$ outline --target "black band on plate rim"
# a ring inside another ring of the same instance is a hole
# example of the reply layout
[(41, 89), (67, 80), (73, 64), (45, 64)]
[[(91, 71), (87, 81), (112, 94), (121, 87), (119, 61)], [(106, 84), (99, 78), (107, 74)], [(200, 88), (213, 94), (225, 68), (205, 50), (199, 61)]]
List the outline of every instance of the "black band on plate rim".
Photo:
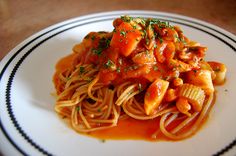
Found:
[[(80, 24), (67, 28), (55, 33), (44, 39), (35, 45), (22, 56), (18, 61), (14, 67), (9, 77), (6, 90), (6, 100), (7, 110), (10, 117), (14, 125), (17, 130), (27, 142), (40, 152), (45, 155), (52, 155), (52, 154), (45, 150), (34, 142), (22, 129), (18, 123), (16, 119), (12, 110), (11, 104), (11, 100), (10, 95), (12, 83), (15, 75), (18, 69), (22, 63), (31, 52), (38, 47), (43, 43), (49, 39), (61, 33), (74, 28), (77, 27), (88, 24), (105, 21), (115, 19), (108, 16), (111, 16), (109, 15), (102, 15), (99, 17), (107, 17), (106, 19), (96, 20), (91, 21)], [(229, 43), (223, 39), (209, 32), (198, 27), (172, 20), (158, 18), (161, 17), (165, 17), (174, 19), (178, 19), (183, 21), (187, 21), (187, 22), (196, 24), (210, 29), (215, 31), (226, 37), (232, 41), (236, 43), (236, 41), (234, 40), (230, 37), (210, 27), (201, 24), (196, 22), (191, 21), (184, 19), (169, 16), (154, 14), (150, 14), (138, 13), (138, 15), (143, 14), (142, 16), (157, 16), (158, 19), (176, 23), (188, 26), (204, 32), (216, 38), (227, 45), (236, 52), (236, 48)], [(96, 17), (92, 17), (85, 19), (79, 19), (75, 21), (69, 22), (52, 29), (34, 38), (21, 47), (8, 61), (5, 65), (0, 74), (0, 81), (2, 77), (7, 68), (17, 55), (25, 48), (33, 42), (43, 36), (53, 31), (68, 25), (80, 22), (89, 19), (98, 18), (98, 16), (94, 16)], [(2, 129), (3, 133), (9, 141), (21, 154), (26, 155), (27, 155), (11, 138), (2, 124), (1, 119), (0, 122), (0, 128)], [(215, 154), (213, 155), (221, 155), (228, 151), (229, 150), (234, 146), (236, 145), (236, 139), (234, 139), (231, 143), (224, 148), (220, 150)], [(116, 14), (112, 14), (112, 16), (119, 16), (122, 14), (120, 13)], [(136, 15), (135, 13), (131, 13), (132, 15)]]

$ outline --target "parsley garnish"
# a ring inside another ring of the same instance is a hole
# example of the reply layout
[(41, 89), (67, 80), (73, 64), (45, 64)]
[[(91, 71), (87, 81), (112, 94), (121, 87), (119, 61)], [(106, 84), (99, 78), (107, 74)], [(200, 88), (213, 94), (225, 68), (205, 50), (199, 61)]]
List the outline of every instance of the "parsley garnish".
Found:
[(159, 40), (161, 44), (163, 43), (163, 39), (160, 37), (158, 37)]
[(95, 38), (95, 36), (93, 34), (91, 38), (93, 41)]
[(112, 60), (108, 59), (104, 66), (107, 68), (109, 68), (113, 70), (115, 70), (116, 66), (115, 64)]
[(81, 66), (80, 66), (79, 70), (80, 74), (84, 73), (85, 71), (85, 67)]
[(121, 32), (120, 30), (120, 35), (124, 36), (125, 37), (126, 36), (126, 32), (122, 30)]
[(154, 25), (155, 24), (159, 26), (157, 27), (164, 28), (172, 28), (174, 27), (170, 25), (169, 22), (165, 21), (161, 21), (157, 19), (153, 18), (149, 19), (148, 19), (147, 23), (148, 21), (148, 25)]
[(121, 16), (121, 19), (125, 22), (131, 22), (129, 21), (133, 20), (133, 18), (128, 16)]
[(92, 48), (92, 52), (95, 54), (100, 56), (103, 50), (102, 48), (96, 48), (98, 49)]
[(158, 70), (158, 67), (157, 66), (153, 66), (153, 70), (156, 71)]
[(119, 66), (116, 71), (118, 72), (116, 73), (120, 73), (121, 71)]
[(109, 47), (110, 45), (110, 41), (112, 40), (108, 38), (104, 38), (104, 37), (100, 39), (99, 42), (98, 47), (96, 48), (92, 48), (92, 52), (100, 56), (103, 50)]
[(157, 44), (155, 42), (154, 44), (154, 48), (157, 48)]

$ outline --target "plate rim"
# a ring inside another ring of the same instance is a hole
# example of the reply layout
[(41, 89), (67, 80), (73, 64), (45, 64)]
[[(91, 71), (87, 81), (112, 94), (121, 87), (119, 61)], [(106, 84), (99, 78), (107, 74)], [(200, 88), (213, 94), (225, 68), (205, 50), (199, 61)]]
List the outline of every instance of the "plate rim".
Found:
[[(59, 28), (63, 28), (64, 26), (69, 25), (74, 22), (78, 23), (77, 19), (82, 21), (89, 17), (90, 18), (95, 20), (98, 16), (105, 17), (106, 15), (110, 15), (119, 16), (125, 13), (133, 14), (136, 13), (140, 14), (144, 17), (147, 13), (153, 16), (168, 15), (165, 17), (171, 18), (175, 20), (177, 16), (178, 18), (176, 19), (185, 21), (188, 18), (187, 22), (191, 23), (192, 24), (196, 24), (215, 31), (229, 39), (233, 42), (236, 43), (234, 34), (231, 33), (221, 28), (206, 22), (193, 18), (181, 15), (169, 13), (153, 11), (137, 10), (125, 10), (121, 11), (114, 11), (95, 13), (82, 16), (63, 21), (48, 27), (32, 35), (23, 41), (10, 51), (7, 56), (4, 57), (0, 63), (0, 71), (1, 69), (0, 78), (0, 83), (4, 73), (8, 67), (11, 63), (22, 50), (35, 41), (41, 37), (45, 37), (43, 36), (49, 33), (49, 34), (55, 30)], [(1, 117), (0, 119), (0, 128), (4, 135), (13, 146), (21, 153), (25, 155), (24, 151), (22, 150), (14, 143), (14, 139), (10, 138), (10, 135), (7, 134), (7, 132), (2, 124)], [(221, 155), (228, 151), (229, 150), (234, 146), (236, 145), (236, 139), (235, 139), (230, 143), (223, 149), (217, 152), (216, 155)], [(26, 52), (21, 58), (16, 60), (17, 62), (11, 72), (12, 73), (15, 67), (25, 55), (26, 58)], [(42, 150), (41, 152), (46, 155), (52, 155), (49, 153), (44, 153)], [(232, 46), (233, 50), (236, 52), (235, 48), (236, 47)], [(57, 33), (55, 33), (51, 36), (53, 36), (57, 35)], [(220, 37), (214, 36), (219, 39)], [(66, 31), (66, 28), (62, 30)], [(34, 45), (33, 47), (37, 45), (32, 44)], [(229, 35), (229, 37), (225, 36)], [(34, 50), (33, 48), (30, 49)], [(213, 28), (216, 27), (216, 29)], [(108, 18), (107, 16), (106, 19)]]

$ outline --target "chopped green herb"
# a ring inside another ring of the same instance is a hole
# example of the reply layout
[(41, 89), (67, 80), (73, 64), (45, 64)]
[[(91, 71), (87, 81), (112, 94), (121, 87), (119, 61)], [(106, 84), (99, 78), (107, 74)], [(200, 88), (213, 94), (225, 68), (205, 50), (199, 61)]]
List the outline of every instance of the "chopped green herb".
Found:
[(132, 26), (134, 30), (135, 29), (138, 27), (135, 25)]
[(125, 37), (126, 36), (126, 32), (122, 30), (121, 32), (120, 30), (120, 35), (124, 36)]
[(174, 36), (177, 40), (179, 42), (183, 42), (181, 43), (186, 44), (186, 41), (182, 38), (181, 38), (175, 34)]
[(158, 27), (163, 28), (172, 28), (174, 27), (170, 25), (169, 22), (165, 21), (161, 21), (157, 19), (153, 18), (149, 19), (148, 20), (148, 24), (150, 25), (154, 25), (155, 23)]
[(150, 41), (147, 37), (145, 40), (147, 46), (148, 44), (149, 46)]
[(143, 34), (142, 32), (142, 37), (145, 37), (147, 33), (146, 30), (142, 30)]
[(100, 39), (99, 42), (98, 47), (96, 48), (92, 48), (92, 52), (100, 56), (103, 50), (109, 47), (110, 45), (110, 41), (112, 40), (108, 38), (104, 38), (104, 37)]
[(93, 41), (95, 38), (95, 36), (93, 34), (91, 38)]
[(112, 62), (109, 58), (105, 64), (105, 67), (108, 68), (112, 67), (114, 65), (113, 60)]
[(158, 37), (159, 40), (161, 44), (163, 43), (163, 39), (160, 37)]
[(97, 48), (99, 49), (92, 48), (92, 52), (95, 54), (100, 56), (103, 50), (102, 48)]
[(153, 70), (156, 71), (158, 70), (158, 67), (157, 66), (153, 66)]
[(181, 40), (183, 44), (187, 45), (186, 44), (188, 43), (184, 40)]
[(121, 16), (121, 19), (125, 22), (129, 22), (133, 20), (133, 18), (128, 16)]
[(154, 48), (157, 48), (157, 44), (155, 42), (154, 44)]
[(97, 111), (100, 112), (101, 112), (101, 111), (100, 107)]
[(110, 45), (111, 39), (106, 39), (105, 41), (106, 45), (105, 43), (105, 48), (108, 48)]
[(76, 108), (78, 112), (80, 110), (80, 106), (78, 106)]
[(121, 71), (119, 66), (116, 70), (118, 74), (119, 73), (121, 72)]
[(79, 70), (80, 74), (84, 73), (85, 71), (85, 67), (81, 66), (80, 66)]
[(181, 41), (179, 37), (177, 36), (179, 35), (174, 34), (174, 36), (177, 40), (179, 43)]

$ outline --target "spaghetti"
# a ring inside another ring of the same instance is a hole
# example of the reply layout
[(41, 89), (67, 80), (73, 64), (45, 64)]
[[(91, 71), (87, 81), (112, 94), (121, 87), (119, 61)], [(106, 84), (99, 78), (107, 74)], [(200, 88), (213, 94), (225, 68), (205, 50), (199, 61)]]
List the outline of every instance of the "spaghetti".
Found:
[(186, 37), (178, 26), (171, 26), (168, 22), (164, 22), (157, 19), (134, 18), (127, 16), (123, 16), (114, 20), (113, 25), (115, 29), (111, 32), (92, 32), (87, 35), (80, 44), (75, 45), (73, 49), (73, 53), (66, 59), (61, 60), (58, 64), (56, 72), (54, 76), (54, 82), (57, 93), (57, 101), (55, 107), (57, 113), (69, 119), (72, 126), (76, 131), (84, 133), (97, 131), (119, 126), (119, 122), (132, 118), (136, 120), (147, 121), (155, 119), (159, 120), (156, 125), (156, 130), (149, 136), (156, 139), (160, 133), (167, 138), (174, 140), (179, 140), (184, 139), (194, 134), (199, 128), (208, 115), (213, 104), (214, 92), (214, 85), (221, 84), (225, 81), (226, 69), (224, 64), (216, 62), (206, 62), (204, 58), (207, 48), (202, 46), (198, 43), (190, 40)]

